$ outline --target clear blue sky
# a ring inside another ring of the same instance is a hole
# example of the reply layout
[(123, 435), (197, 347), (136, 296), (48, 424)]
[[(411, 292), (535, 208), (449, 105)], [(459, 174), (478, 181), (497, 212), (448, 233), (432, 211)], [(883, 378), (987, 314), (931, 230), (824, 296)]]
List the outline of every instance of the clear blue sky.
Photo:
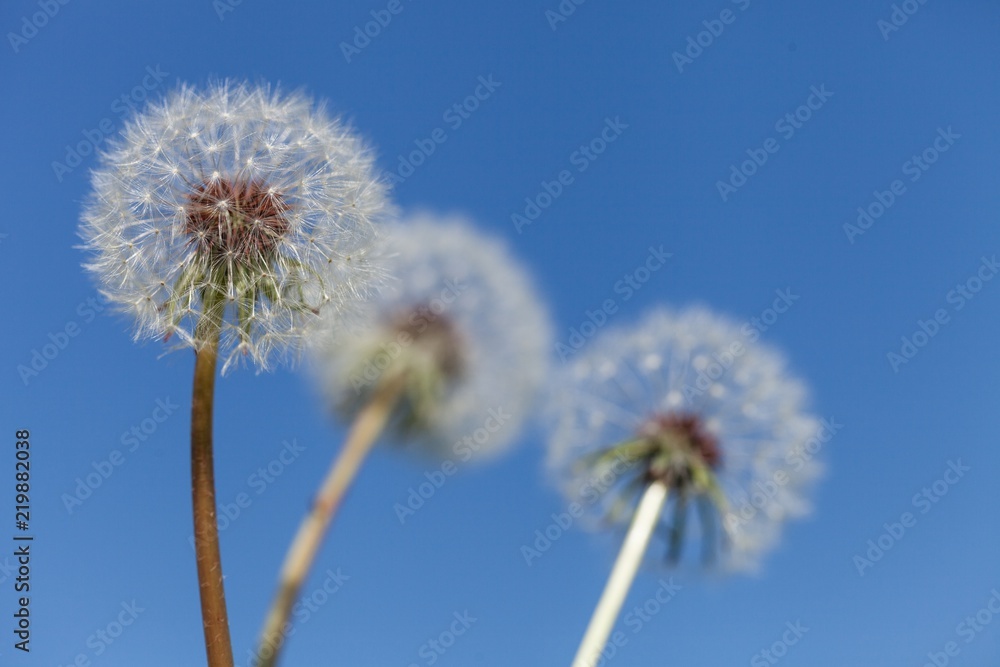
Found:
[[(11, 493), (15, 428), (30, 428), (33, 446), (33, 640), (30, 658), (11, 651), (12, 581), (0, 583), (0, 661), (3, 665), (68, 666), (81, 654), (94, 665), (151, 667), (204, 664), (189, 516), (187, 410), (193, 355), (132, 344), (127, 321), (91, 311), (95, 289), (83, 272), (75, 232), (93, 156), (67, 157), (67, 148), (116, 130), (127, 99), (216, 76), (249, 77), (305, 88), (348, 117), (378, 148), (387, 171), (441, 127), (447, 140), (395, 189), (401, 205), (465, 211), (508, 240), (539, 279), (563, 339), (608, 297), (618, 301), (615, 323), (634, 321), (650, 304), (706, 302), (741, 319), (761, 316), (782, 288), (801, 297), (762, 336), (783, 348), (813, 387), (816, 411), (844, 425), (822, 452), (829, 465), (811, 519), (792, 525), (759, 577), (716, 581), (677, 576), (684, 588), (640, 629), (621, 624), (628, 641), (610, 665), (769, 665), (762, 654), (796, 621), (809, 628), (781, 663), (817, 667), (919, 665), (954, 641), (953, 665), (987, 665), (1000, 660), (1000, 615), (976, 631), (959, 624), (985, 607), (1000, 584), (1000, 536), (990, 508), (996, 505), (1000, 279), (976, 284), (982, 261), (1000, 255), (999, 6), (986, 0), (906, 2), (913, 15), (891, 32), (892, 2), (616, 2), (589, 0), (562, 21), (545, 16), (559, 1), (477, 2), (402, 0), (387, 26), (348, 61), (342, 46), (389, 0), (272, 3), (246, 0), (220, 18), (211, 0), (145, 4), (49, 0), (51, 18), (33, 17), (46, 3), (6, 1), (0, 9), (4, 209), (0, 224), (0, 270), (8, 295), (3, 340), (2, 542), (13, 532)], [(519, 550), (566, 505), (542, 476), (543, 435), (536, 431), (503, 461), (453, 476), (402, 526), (392, 509), (429, 471), (428, 463), (385, 450), (374, 457), (347, 503), (308, 589), (322, 586), (327, 568), (351, 578), (296, 631), (286, 664), (479, 666), (569, 664), (618, 544), (572, 528), (528, 568)], [(218, 383), (217, 452), (219, 498), (230, 503), (242, 492), (252, 501), (222, 534), (233, 635), (241, 665), (258, 631), (283, 551), (343, 432), (324, 415), (313, 389), (300, 373), (234, 373)], [(510, 219), (565, 169), (573, 181), (520, 234)], [(613, 287), (661, 245), (674, 256), (627, 300)], [(62, 498), (117, 449), (120, 465), (83, 503), (68, 513)], [(855, 558), (907, 511), (913, 525), (861, 576)], [(69, 325), (76, 335), (26, 384), (17, 370)], [(943, 322), (904, 365), (887, 359), (941, 308)], [(442, 655), (425, 645), (467, 610), (477, 621)], [(844, 232), (898, 178), (893, 204), (861, 234)], [(95, 635), (134, 601), (143, 610), (109, 646)], [(724, 199), (718, 187), (749, 155), (768, 160)], [(970, 468), (933, 504), (918, 497), (958, 461)], [(678, 70), (677, 57), (706, 25), (722, 32)], [(609, 123), (619, 123), (603, 153), (592, 160), (577, 152)], [(647, 572), (636, 582), (627, 609), (655, 595), (661, 573)], [(480, 77), (494, 82), (467, 119), (447, 111), (478, 89)], [(258, 475), (294, 440), (302, 449), (268, 482)]]

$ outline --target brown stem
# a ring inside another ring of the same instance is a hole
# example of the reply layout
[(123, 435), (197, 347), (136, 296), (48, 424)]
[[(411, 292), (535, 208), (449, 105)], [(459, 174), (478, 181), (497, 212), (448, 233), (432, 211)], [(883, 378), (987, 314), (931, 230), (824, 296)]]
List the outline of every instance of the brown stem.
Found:
[(291, 612), (329, 526), (347, 491), (390, 417), (402, 387), (402, 377), (382, 384), (355, 419), (342, 450), (331, 466), (309, 513), (303, 521), (286, 555), (279, 579), (278, 589), (262, 631), (257, 652), (260, 667), (273, 667), (277, 664), (280, 651), (286, 638)]
[(234, 663), (225, 598), (217, 522), (212, 439), (214, 386), (217, 362), (219, 327), (215, 308), (207, 307), (199, 328), (204, 335), (199, 337), (202, 346), (196, 351), (192, 400), (191, 433), (191, 465), (195, 547), (205, 641), (209, 667), (233, 667)]

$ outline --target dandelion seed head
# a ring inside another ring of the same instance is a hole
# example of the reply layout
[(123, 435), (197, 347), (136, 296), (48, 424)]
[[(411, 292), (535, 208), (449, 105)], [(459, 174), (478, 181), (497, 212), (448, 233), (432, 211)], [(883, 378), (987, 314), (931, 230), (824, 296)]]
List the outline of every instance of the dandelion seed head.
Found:
[(380, 249), (386, 272), (393, 278), (377, 297), (371, 300), (346, 334), (335, 322), (324, 326), (324, 333), (315, 337), (317, 365), (330, 402), (350, 414), (361, 405), (375, 388), (397, 373), (408, 379), (395, 425), (395, 439), (416, 444), (422, 450), (436, 456), (455, 459), (466, 451), (483, 460), (505, 449), (517, 435), (533, 407), (548, 366), (551, 326), (527, 274), (500, 241), (478, 233), (465, 218), (417, 214), (389, 228)]
[[(776, 545), (784, 520), (809, 512), (810, 487), (822, 468), (816, 458), (795, 456), (808, 440), (816, 436), (821, 423), (807, 411), (805, 386), (788, 372), (784, 359), (771, 348), (747, 338), (738, 324), (700, 307), (677, 312), (659, 308), (633, 328), (604, 331), (556, 376), (548, 411), (552, 426), (547, 464), (554, 479), (572, 501), (590, 505), (607, 518), (626, 522), (636, 494), (651, 481), (662, 481), (672, 490), (664, 514), (664, 531), (669, 543), (669, 560), (680, 560), (684, 548), (679, 540), (702, 542), (702, 554), (729, 570), (755, 570), (763, 554)], [(597, 478), (604, 481), (599, 493), (594, 493)]]
[(83, 209), (80, 233), (91, 259), (85, 266), (96, 276), (103, 294), (120, 310), (134, 317), (136, 338), (169, 338), (175, 347), (200, 347), (197, 324), (205, 315), (205, 296), (212, 293), (226, 304), (220, 320), (223, 370), (245, 361), (265, 370), (279, 357), (294, 357), (320, 311), (333, 318), (346, 317), (383, 277), (371, 258), (379, 224), (391, 207), (370, 151), (354, 132), (304, 95), (224, 80), (200, 89), (183, 85), (127, 120), (119, 137), (110, 140), (92, 175), (92, 191)]

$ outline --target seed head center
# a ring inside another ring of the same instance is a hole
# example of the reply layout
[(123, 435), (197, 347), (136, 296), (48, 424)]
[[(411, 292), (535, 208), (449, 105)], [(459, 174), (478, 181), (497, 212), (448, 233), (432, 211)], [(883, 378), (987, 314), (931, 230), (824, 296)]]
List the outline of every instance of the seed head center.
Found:
[(198, 249), (212, 258), (233, 258), (249, 263), (256, 261), (268, 261), (274, 254), (279, 243), (290, 227), (286, 213), (291, 209), (281, 194), (274, 191), (263, 182), (251, 180), (214, 179), (198, 186), (188, 197), (185, 229)]
[(717, 439), (706, 427), (701, 417), (692, 413), (672, 413), (664, 415), (655, 415), (641, 427), (639, 435), (652, 441), (661, 455), (654, 458), (664, 463), (663, 469), (654, 471), (654, 475), (665, 475), (674, 483), (681, 483), (690, 478), (693, 467), (697, 466), (717, 470), (722, 464), (722, 453)]
[(445, 378), (454, 378), (460, 375), (464, 368), (460, 337), (454, 323), (442, 313), (437, 313), (427, 305), (419, 305), (407, 309), (393, 318), (390, 326), (398, 333), (407, 336), (420, 351), (428, 355)]

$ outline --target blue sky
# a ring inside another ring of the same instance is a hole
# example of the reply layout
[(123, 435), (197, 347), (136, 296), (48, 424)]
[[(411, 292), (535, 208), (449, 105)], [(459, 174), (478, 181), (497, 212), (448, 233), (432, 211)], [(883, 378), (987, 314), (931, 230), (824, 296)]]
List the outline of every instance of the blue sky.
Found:
[[(805, 0), (791, 6), (754, 0), (627, 4), (590, 0), (561, 16), (557, 0), (492, 3), (400, 1), (387, 24), (356, 53), (341, 46), (391, 5), (387, 0), (276, 3), (191, 0), (154, 4), (44, 0), (5, 3), (0, 11), (5, 214), (0, 222), (0, 268), (10, 301), (2, 345), (4, 470), (13, 469), (15, 429), (30, 429), (32, 446), (32, 652), (12, 651), (13, 580), (0, 569), (1, 663), (7, 666), (203, 664), (189, 514), (187, 412), (192, 355), (131, 343), (128, 321), (107, 314), (82, 268), (75, 230), (93, 156), (81, 155), (118, 128), (129, 104), (177, 84), (230, 76), (305, 88), (345, 116), (379, 149), (381, 167), (401, 175), (400, 161), (431, 137), (436, 149), (394, 189), (400, 205), (468, 213), (510, 244), (535, 273), (563, 341), (607, 298), (617, 299), (616, 325), (634, 321), (652, 304), (705, 302), (740, 319), (760, 318), (782, 289), (800, 297), (762, 336), (787, 351), (796, 371), (811, 383), (816, 412), (843, 425), (820, 453), (829, 466), (810, 519), (791, 525), (758, 578), (674, 577), (684, 587), (649, 620), (620, 626), (627, 640), (610, 664), (772, 665), (764, 654), (797, 623), (809, 629), (792, 645), (778, 646), (781, 664), (820, 667), (925, 663), (954, 644), (948, 665), (985, 665), (1000, 660), (1000, 620), (986, 606), (1000, 587), (1000, 536), (992, 516), (999, 463), (996, 422), (1000, 280), (991, 280), (1000, 246), (997, 118), (1000, 6), (984, 0), (834, 3)], [(544, 432), (536, 429), (504, 460), (455, 474), (402, 526), (392, 508), (435, 467), (392, 451), (377, 451), (349, 498), (307, 590), (321, 590), (330, 570), (341, 586), (297, 627), (285, 664), (500, 666), (569, 664), (618, 545), (572, 527), (528, 567), (520, 552), (566, 505), (543, 476)], [(218, 383), (216, 455), (220, 502), (245, 493), (251, 501), (221, 533), (233, 634), (240, 665), (258, 631), (280, 560), (311, 493), (343, 435), (301, 372), (233, 373)], [(614, 287), (661, 245), (673, 257), (627, 300)], [(62, 498), (113, 457), (112, 473), (71, 513)], [(626, 610), (654, 598), (666, 571), (647, 571), (637, 580)], [(443, 654), (428, 645), (465, 613), (467, 628)], [(892, 547), (860, 575), (856, 559), (880, 539)], [(35, 376), (17, 371), (49, 344), (60, 348)], [(465, 117), (448, 111), (478, 89), (483, 100)], [(537, 217), (519, 230), (511, 216), (526, 215), (527, 199), (540, 206)], [(537, 196), (566, 170), (561, 192), (550, 201)], [(899, 538), (882, 535), (908, 511), (913, 517)], [(610, 139), (599, 155), (580, 152), (604, 131)], [(859, 206), (874, 216), (858, 228)], [(8, 489), (2, 513), (14, 514)]]

